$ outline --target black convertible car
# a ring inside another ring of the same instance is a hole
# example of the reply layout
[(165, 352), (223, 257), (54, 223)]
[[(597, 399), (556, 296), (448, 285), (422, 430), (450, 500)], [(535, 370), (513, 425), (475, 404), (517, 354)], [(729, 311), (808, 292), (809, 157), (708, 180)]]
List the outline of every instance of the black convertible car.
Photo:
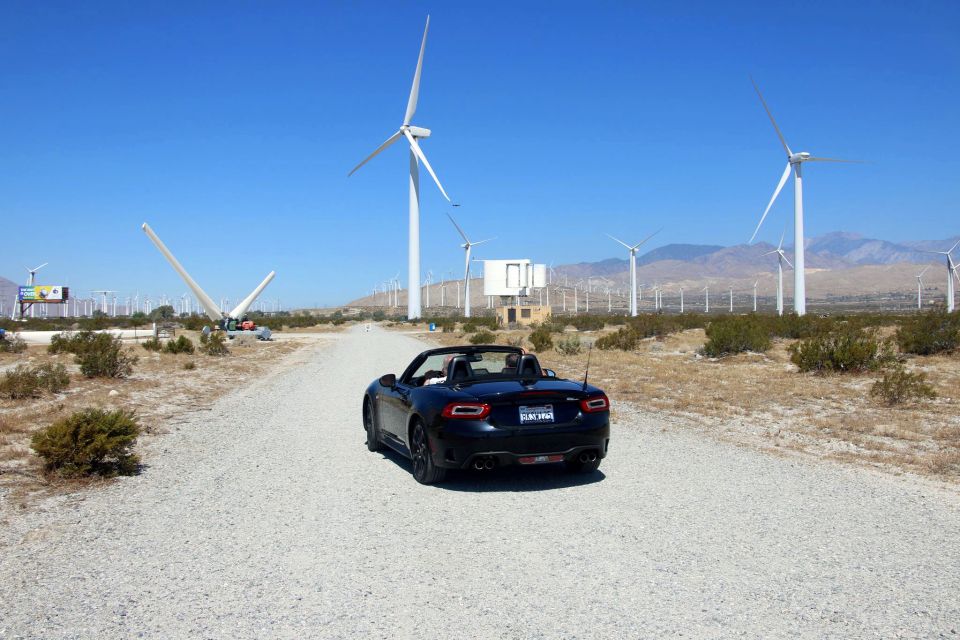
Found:
[(501, 346), (460, 346), (428, 350), (415, 357), (400, 377), (389, 373), (372, 382), (364, 394), (362, 412), (368, 450), (377, 451), (386, 445), (413, 460), (413, 477), (423, 485), (441, 481), (449, 468), (487, 470), (500, 466), (563, 462), (571, 472), (594, 472), (607, 452), (609, 440), (609, 400), (601, 389), (583, 383), (557, 378), (552, 370), (542, 369), (536, 357), (517, 348)]

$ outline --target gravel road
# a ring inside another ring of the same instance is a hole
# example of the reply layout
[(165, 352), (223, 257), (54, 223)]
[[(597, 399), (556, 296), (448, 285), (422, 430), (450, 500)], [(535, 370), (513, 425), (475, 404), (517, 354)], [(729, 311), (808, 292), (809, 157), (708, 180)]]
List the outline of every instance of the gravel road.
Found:
[(404, 459), (366, 451), (359, 412), (362, 389), (379, 373), (398, 372), (424, 345), (411, 336), (356, 328), (292, 356), (288, 367), (184, 418), (145, 448), (146, 471), (103, 488), (47, 501), (0, 524), (0, 638), (409, 638), (858, 637), (955, 637), (960, 630), (960, 500), (955, 493), (919, 481), (826, 463), (778, 457), (718, 442), (662, 422), (654, 415), (619, 406), (610, 452), (599, 473), (580, 479), (549, 468), (458, 475), (439, 487), (415, 484)]

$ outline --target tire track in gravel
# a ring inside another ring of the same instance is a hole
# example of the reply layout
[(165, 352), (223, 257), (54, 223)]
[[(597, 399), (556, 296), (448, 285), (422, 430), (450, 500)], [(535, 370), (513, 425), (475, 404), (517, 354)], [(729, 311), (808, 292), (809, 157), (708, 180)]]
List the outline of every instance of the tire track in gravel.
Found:
[(0, 638), (304, 638), (500, 637), (513, 638), (684, 636), (702, 637), (946, 636), (960, 630), (960, 511), (956, 494), (924, 484), (837, 465), (772, 456), (664, 428), (655, 415), (620, 405), (610, 452), (599, 473), (584, 479), (553, 469), (521, 469), (484, 475), (456, 474), (440, 487), (422, 487), (412, 480), (405, 460), (366, 451), (360, 417), (361, 392), (375, 376), (400, 370), (425, 345), (409, 336), (357, 327), (320, 346), (296, 353), (285, 369), (218, 400), (211, 410), (190, 415), (146, 449), (146, 472), (15, 517), (6, 527), (0, 567)]

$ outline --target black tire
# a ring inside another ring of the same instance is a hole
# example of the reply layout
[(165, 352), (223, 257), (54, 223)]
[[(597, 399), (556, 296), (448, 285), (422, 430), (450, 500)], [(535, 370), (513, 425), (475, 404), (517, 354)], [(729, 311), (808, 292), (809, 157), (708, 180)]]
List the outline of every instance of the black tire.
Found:
[(417, 420), (411, 429), (410, 448), (411, 457), (413, 464), (413, 476), (416, 481), (426, 485), (440, 482), (445, 478), (447, 470), (434, 464), (430, 450), (425, 427), (421, 421)]
[(584, 474), (588, 473), (592, 473), (598, 470), (602, 459), (598, 457), (595, 460), (587, 462), (582, 462), (577, 459), (565, 461), (565, 466), (568, 472), (575, 473), (580, 473)]
[(365, 401), (363, 407), (363, 418), (366, 435), (366, 445), (369, 451), (374, 452), (382, 450), (383, 446), (379, 436), (379, 430), (369, 401)]

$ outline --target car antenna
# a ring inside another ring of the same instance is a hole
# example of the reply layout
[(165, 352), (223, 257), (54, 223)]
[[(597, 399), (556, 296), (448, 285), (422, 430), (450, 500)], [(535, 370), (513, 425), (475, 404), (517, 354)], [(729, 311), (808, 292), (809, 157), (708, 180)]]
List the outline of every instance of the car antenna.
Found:
[(586, 390), (588, 378), (590, 362), (590, 358), (592, 351), (593, 343), (590, 343), (588, 350), (588, 356), (587, 361), (583, 383), (582, 390)]

